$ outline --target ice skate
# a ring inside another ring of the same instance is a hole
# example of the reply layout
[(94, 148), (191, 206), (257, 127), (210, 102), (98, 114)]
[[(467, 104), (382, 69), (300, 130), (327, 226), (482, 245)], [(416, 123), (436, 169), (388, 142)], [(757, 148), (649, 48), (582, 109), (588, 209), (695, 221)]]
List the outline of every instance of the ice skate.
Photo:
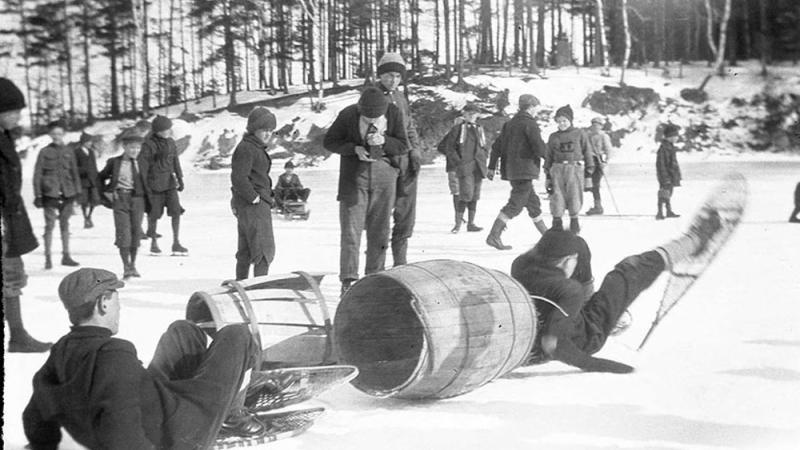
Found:
[(178, 242), (174, 242), (172, 245), (171, 252), (172, 250), (172, 256), (188, 256), (188, 249), (184, 247)]
[(161, 250), (158, 245), (156, 239), (152, 239), (151, 244), (150, 250), (150, 254), (156, 256), (161, 254)]

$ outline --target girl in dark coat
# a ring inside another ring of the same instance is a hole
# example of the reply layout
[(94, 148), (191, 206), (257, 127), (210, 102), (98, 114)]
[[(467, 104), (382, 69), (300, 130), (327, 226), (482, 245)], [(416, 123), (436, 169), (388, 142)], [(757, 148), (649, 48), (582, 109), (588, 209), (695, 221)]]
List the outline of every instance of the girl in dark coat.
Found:
[[(664, 137), (657, 153), (656, 169), (659, 186), (658, 195), (658, 211), (656, 216), (656, 220), (662, 220), (665, 218), (676, 218), (681, 216), (673, 212), (671, 205), (671, 198), (674, 187), (681, 186), (681, 172), (677, 161), (675, 143), (678, 138), (678, 127), (669, 123), (664, 128)], [(666, 207), (666, 217), (663, 212), (663, 207)]]

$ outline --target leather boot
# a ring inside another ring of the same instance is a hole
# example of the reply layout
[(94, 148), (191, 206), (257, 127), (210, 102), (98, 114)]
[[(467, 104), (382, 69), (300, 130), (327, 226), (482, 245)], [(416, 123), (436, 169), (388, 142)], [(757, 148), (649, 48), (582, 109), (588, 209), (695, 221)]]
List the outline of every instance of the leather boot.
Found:
[(560, 217), (554, 217), (552, 220), (552, 225), (551, 229), (558, 231), (563, 231), (563, 225), (562, 218)]
[(575, 234), (579, 234), (580, 230), (580, 227), (578, 217), (570, 217), (570, 231), (574, 233)]
[(513, 248), (508, 245), (503, 244), (501, 239), (501, 235), (506, 226), (505, 222), (499, 218), (497, 218), (494, 223), (488, 236), (487, 235), (486, 243), (491, 246), (499, 250), (509, 250)]

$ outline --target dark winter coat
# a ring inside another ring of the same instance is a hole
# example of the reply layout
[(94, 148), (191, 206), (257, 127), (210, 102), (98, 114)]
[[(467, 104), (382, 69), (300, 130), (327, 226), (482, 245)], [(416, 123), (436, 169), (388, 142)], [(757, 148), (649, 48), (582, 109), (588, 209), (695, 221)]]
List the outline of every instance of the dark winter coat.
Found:
[(267, 152), (266, 145), (254, 135), (248, 132), (244, 136), (233, 152), (231, 169), (232, 195), (235, 203), (250, 205), (258, 196), (263, 201), (273, 204), (272, 184), (269, 174), (271, 167), (271, 159)]
[(303, 189), (303, 186), (300, 180), (298, 175), (294, 173), (290, 174), (284, 173), (279, 176), (275, 189)]
[[(120, 168), (122, 162), (125, 154), (108, 159), (104, 168), (98, 173), (97, 180), (97, 184), (104, 191), (112, 191), (117, 188)], [(132, 166), (134, 183), (134, 191), (133, 196), (144, 196), (149, 193), (146, 183), (143, 181), (147, 179), (147, 173), (143, 171), (140, 164), (138, 174), (136, 171), (136, 165)]]
[(80, 145), (74, 147), (74, 152), (77, 164), (82, 187), (86, 188), (91, 187), (95, 187), (97, 182), (98, 169), (97, 167), (96, 156), (93, 150), (87, 148), (88, 155)]
[(149, 192), (158, 193), (177, 188), (182, 183), (183, 175), (174, 139), (161, 137), (152, 132), (143, 143), (138, 158), (140, 170), (147, 175), (146, 181)]
[[(360, 115), (357, 105), (350, 105), (340, 112), (325, 136), (323, 144), (327, 150), (341, 155), (337, 201), (354, 202), (357, 197), (357, 175), (361, 166), (372, 163), (360, 161), (355, 152), (355, 146), (368, 147), (359, 129)], [(408, 153), (408, 141), (401, 112), (395, 105), (390, 104), (386, 113), (386, 122), (385, 142), (382, 147), (383, 159), (398, 168), (397, 161), (391, 158)]]
[(56, 449), (61, 439), (61, 427), (65, 428), (78, 443), (92, 449), (145, 449), (168, 448), (169, 439), (162, 427), (166, 419), (176, 412), (177, 399), (146, 371), (138, 359), (136, 350), (130, 342), (111, 337), (111, 331), (102, 327), (76, 326), (54, 345), (46, 362), (33, 378), (33, 395), (23, 413), (24, 430), (33, 450)]
[(547, 150), (544, 167), (548, 172), (552, 164), (568, 162), (581, 162), (584, 166), (584, 171), (587, 176), (592, 175), (594, 168), (594, 160), (592, 147), (584, 131), (577, 128), (571, 127), (565, 131), (558, 130), (551, 134), (548, 141)]
[(35, 166), (33, 178), (34, 194), (36, 198), (73, 198), (81, 192), (82, 188), (77, 164), (73, 150), (69, 146), (51, 144), (40, 150)]
[(455, 126), (447, 133), (437, 147), (438, 151), (446, 156), (446, 171), (456, 173), (459, 177), (471, 175), (477, 170), (482, 177), (486, 177), (488, 152), (483, 129), (480, 125), (463, 123)]
[(681, 171), (677, 159), (675, 146), (667, 140), (663, 140), (657, 152), (656, 165), (657, 177), (660, 188), (667, 188), (681, 186)]
[(500, 171), (502, 180), (527, 180), (538, 179), (542, 159), (545, 155), (546, 149), (537, 122), (528, 112), (520, 111), (510, 120), (504, 124), (499, 135), (493, 144), (488, 169), (493, 172), (497, 166), (497, 160), (500, 159)]
[(29, 253), (38, 246), (21, 194), (22, 176), (21, 162), (15, 147), (15, 142), (9, 131), (0, 129), (0, 209), (2, 216), (2, 230), (5, 252), (3, 256), (11, 258), (20, 256)]

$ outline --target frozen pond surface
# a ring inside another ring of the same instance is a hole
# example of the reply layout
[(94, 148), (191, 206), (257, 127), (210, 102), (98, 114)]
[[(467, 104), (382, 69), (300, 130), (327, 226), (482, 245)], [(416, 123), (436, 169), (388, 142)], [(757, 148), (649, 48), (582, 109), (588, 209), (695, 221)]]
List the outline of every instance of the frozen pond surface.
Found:
[[(620, 258), (656, 246), (680, 232), (699, 201), (721, 175), (733, 169), (744, 174), (750, 183), (750, 202), (743, 224), (711, 268), (661, 325), (642, 352), (634, 351), (652, 319), (664, 285), (661, 279), (632, 306), (634, 325), (624, 334), (610, 339), (600, 355), (630, 363), (638, 369), (631, 375), (585, 374), (559, 363), (520, 369), (467, 395), (439, 402), (410, 402), (372, 398), (347, 385), (322, 397), (329, 413), (303, 436), (266, 446), (277, 449), (432, 449), (543, 448), (547, 449), (614, 448), (648, 449), (797, 448), (800, 432), (800, 226), (787, 223), (795, 184), (800, 180), (800, 162), (689, 162), (679, 153), (684, 180), (673, 196), (674, 209), (685, 216), (678, 220), (654, 221), (657, 186), (653, 162), (612, 164), (602, 191), (606, 216), (582, 217), (582, 235), (592, 247), (595, 278), (600, 279)], [(188, 173), (182, 199), (185, 209), (181, 241), (190, 251), (190, 257), (148, 256), (144, 248), (137, 267), (144, 277), (130, 282), (122, 292), (123, 312), (120, 337), (136, 343), (141, 361), (148, 362), (161, 331), (172, 321), (183, 317), (186, 302), (193, 291), (208, 289), (233, 276), (237, 228), (229, 207), (229, 173)], [(467, 261), (508, 272), (512, 259), (535, 243), (539, 236), (524, 213), (511, 222), (502, 239), (515, 249), (502, 253), (484, 244), (487, 231), (510, 191), (507, 181), (485, 181), (476, 222), (487, 229), (483, 232), (450, 234), (454, 214), (442, 165), (425, 167), (420, 181), (416, 232), (410, 243), (409, 262), (441, 258)], [(336, 305), (339, 244), (338, 205), (335, 199), (338, 171), (327, 169), (298, 169), (302, 182), (311, 189), (309, 222), (274, 219), (277, 253), (271, 274), (298, 270), (331, 272), (322, 287)], [(68, 330), (67, 318), (57, 298), (57, 285), (69, 268), (59, 266), (44, 272), (42, 247), (24, 258), (30, 279), (23, 298), (26, 326), (37, 338), (55, 340)], [(30, 394), (30, 380), (46, 355), (5, 355), (4, 448), (22, 448), (25, 443), (20, 416)], [(73, 256), (85, 266), (103, 267), (120, 273), (121, 267), (113, 242), (113, 224), (109, 210), (97, 210), (94, 229), (82, 230), (78, 216), (72, 220)], [(36, 234), (43, 229), (42, 213), (32, 207), (29, 177), (23, 189)], [(171, 243), (168, 221), (161, 220), (162, 250)], [(66, 437), (61, 449), (80, 448)], [(610, 184), (620, 217), (609, 194)], [(546, 221), (551, 221), (544, 201)]]

